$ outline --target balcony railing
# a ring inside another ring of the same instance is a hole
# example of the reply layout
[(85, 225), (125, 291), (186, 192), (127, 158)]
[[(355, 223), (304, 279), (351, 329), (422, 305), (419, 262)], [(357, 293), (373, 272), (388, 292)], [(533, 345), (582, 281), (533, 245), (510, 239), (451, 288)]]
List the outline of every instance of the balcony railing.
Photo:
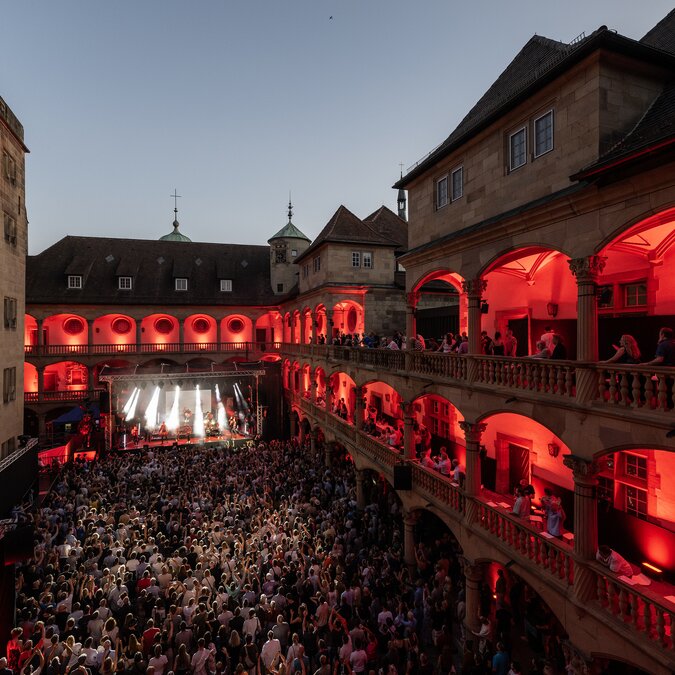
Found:
[[(498, 540), (513, 559), (527, 561), (541, 571), (543, 577), (549, 579), (564, 592), (575, 584), (577, 562), (572, 545), (549, 536), (512, 514), (505, 508), (493, 502), (485, 495), (467, 497), (462, 489), (441, 474), (412, 462), (413, 489), (458, 519), (467, 516), (470, 509), (477, 512), (473, 526), (467, 521), (468, 526), (485, 533), (493, 541)], [(599, 615), (610, 615), (613, 620), (631, 627), (654, 645), (670, 651), (675, 650), (675, 607), (645, 587), (632, 585), (607, 572), (606, 568), (589, 561), (581, 561), (585, 578), (591, 580), (591, 605)], [(403, 459), (399, 452), (362, 432), (356, 433), (351, 424), (317, 406), (310, 401), (295, 394), (291, 399), (308, 413), (327, 422), (326, 426), (345, 438), (354, 439), (355, 449), (376, 462), (387, 472), (393, 472), (393, 466)]]
[[(666, 414), (674, 415), (675, 383), (675, 368), (649, 366), (605, 364), (557, 360), (476, 355), (463, 355), (428, 352), (343, 347), (339, 346), (283, 344), (280, 351), (294, 356), (311, 357), (344, 361), (350, 364), (398, 373), (403, 372), (463, 386), (497, 388), (514, 393), (530, 392), (551, 397), (559, 401), (568, 400), (604, 407), (660, 411)], [(577, 392), (577, 382), (581, 376), (592, 385), (582, 394)]]
[(59, 391), (44, 391), (40, 393), (36, 392), (24, 392), (24, 403), (71, 402), (75, 402), (98, 398), (101, 390), (96, 389), (92, 390), (85, 390)]
[(26, 355), (35, 356), (84, 356), (125, 354), (198, 353), (247, 353), (278, 352), (281, 346), (280, 342), (250, 341), (241, 342), (198, 342), (154, 343), (102, 344), (58, 345), (54, 344), (46, 345), (24, 345), (24, 351)]

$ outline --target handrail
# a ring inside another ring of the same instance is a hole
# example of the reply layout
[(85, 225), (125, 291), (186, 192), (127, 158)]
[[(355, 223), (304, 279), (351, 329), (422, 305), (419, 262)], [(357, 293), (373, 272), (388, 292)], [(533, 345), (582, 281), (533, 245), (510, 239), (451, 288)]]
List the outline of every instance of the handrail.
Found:
[(21, 457), (36, 447), (38, 442), (38, 438), (30, 438), (24, 447), (15, 451), (0, 461), (0, 473), (10, 466)]
[(28, 344), (24, 345), (24, 354), (29, 356), (110, 355), (121, 354), (176, 353), (229, 352), (279, 352), (282, 343), (271, 341), (254, 341), (220, 342), (210, 341), (208, 342), (128, 343), (114, 344), (71, 344), (67, 345), (59, 344), (40, 345)]

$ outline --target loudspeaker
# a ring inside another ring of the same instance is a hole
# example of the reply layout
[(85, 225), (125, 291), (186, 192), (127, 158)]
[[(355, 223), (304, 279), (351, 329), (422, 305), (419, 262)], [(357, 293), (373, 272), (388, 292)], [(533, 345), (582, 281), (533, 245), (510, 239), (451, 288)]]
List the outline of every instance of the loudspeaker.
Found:
[(106, 390), (101, 390), (99, 397), (99, 407), (101, 412), (105, 413), (109, 413), (110, 401), (109, 392)]
[(408, 464), (396, 464), (394, 467), (394, 490), (412, 490), (412, 467)]

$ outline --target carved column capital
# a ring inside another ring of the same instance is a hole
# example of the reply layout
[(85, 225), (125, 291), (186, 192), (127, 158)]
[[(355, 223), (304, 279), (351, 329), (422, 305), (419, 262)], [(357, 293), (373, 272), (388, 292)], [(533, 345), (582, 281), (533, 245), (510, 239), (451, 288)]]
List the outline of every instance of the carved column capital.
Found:
[(487, 427), (486, 423), (473, 423), (465, 421), (460, 421), (459, 425), (465, 436), (467, 443), (474, 443), (479, 444), (483, 433)]
[(475, 279), (469, 279), (461, 281), (463, 292), (470, 296), (476, 296), (480, 297), (487, 287), (487, 280), (480, 278)]
[(568, 263), (572, 274), (577, 278), (577, 283), (584, 282), (595, 282), (604, 269), (607, 260), (606, 256), (592, 255), (584, 257), (569, 260)]
[(567, 467), (572, 470), (575, 482), (583, 482), (594, 481), (601, 468), (600, 464), (596, 461), (592, 460), (590, 461), (584, 458), (572, 454), (563, 456), (563, 464)]

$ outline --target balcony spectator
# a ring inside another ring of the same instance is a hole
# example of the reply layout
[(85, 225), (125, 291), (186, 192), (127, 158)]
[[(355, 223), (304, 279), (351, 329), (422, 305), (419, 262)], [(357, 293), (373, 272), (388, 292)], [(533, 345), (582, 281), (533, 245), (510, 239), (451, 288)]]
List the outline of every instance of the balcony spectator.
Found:
[(529, 519), (531, 508), (531, 502), (530, 497), (526, 494), (522, 488), (518, 487), (516, 490), (516, 499), (511, 513), (525, 520)]
[(596, 554), (596, 560), (610, 569), (613, 573), (631, 578), (633, 575), (633, 569), (630, 563), (624, 559), (621, 555), (606, 545), (600, 545)]
[(549, 325), (545, 326), (545, 331), (540, 338), (540, 341), (543, 342), (546, 348), (549, 352), (553, 352), (553, 338), (555, 334), (553, 328)]
[(480, 343), (481, 349), (481, 353), (485, 355), (492, 355), (492, 345), (493, 341), (488, 334), (487, 331), (481, 331)]
[(436, 467), (441, 474), (449, 478), (451, 474), (451, 461), (447, 453), (447, 449), (445, 447), (441, 447), (438, 461)]
[(492, 355), (497, 356), (505, 356), (505, 344), (502, 338), (501, 332), (497, 331), (495, 334), (494, 339), (491, 346)]
[(673, 336), (673, 329), (668, 327), (664, 327), (660, 329), (658, 342), (654, 359), (644, 365), (654, 365), (667, 367), (671, 367), (675, 366), (675, 340)]
[(448, 353), (452, 352), (455, 346), (455, 342), (454, 335), (449, 331), (444, 337), (440, 345), (437, 350), (444, 353)]
[(554, 360), (565, 360), (567, 357), (567, 351), (562, 338), (559, 334), (554, 334), (552, 341), (553, 349), (550, 358)]
[(399, 350), (400, 348), (394, 337), (391, 337), (386, 345), (386, 348), (394, 350)]
[(559, 502), (557, 501), (552, 501), (546, 511), (546, 528), (548, 533), (558, 539), (562, 534), (562, 526), (565, 519), (565, 514)]
[(508, 357), (515, 358), (517, 355), (517, 346), (518, 342), (514, 335), (511, 328), (507, 328), (506, 332), (506, 336), (504, 339), (504, 344), (505, 348), (504, 355)]
[(637, 342), (633, 336), (625, 334), (620, 337), (619, 345), (615, 346), (616, 352), (611, 358), (600, 362), (607, 364), (611, 363), (628, 364), (639, 364), (641, 360), (641, 353)]
[(468, 354), (468, 336), (462, 335), (461, 339), (461, 343), (458, 345), (457, 352), (459, 354)]
[(458, 459), (452, 459), (452, 479), (455, 483), (460, 484), (463, 482), (462, 479), (465, 471), (463, 467)]
[(549, 359), (551, 353), (547, 347), (545, 341), (539, 340), (541, 341), (537, 341), (536, 346), (537, 351), (528, 358), (545, 359)]
[(426, 349), (426, 343), (425, 339), (421, 334), (417, 334), (416, 337), (416, 341), (418, 346), (417, 348), (421, 351), (427, 350)]

